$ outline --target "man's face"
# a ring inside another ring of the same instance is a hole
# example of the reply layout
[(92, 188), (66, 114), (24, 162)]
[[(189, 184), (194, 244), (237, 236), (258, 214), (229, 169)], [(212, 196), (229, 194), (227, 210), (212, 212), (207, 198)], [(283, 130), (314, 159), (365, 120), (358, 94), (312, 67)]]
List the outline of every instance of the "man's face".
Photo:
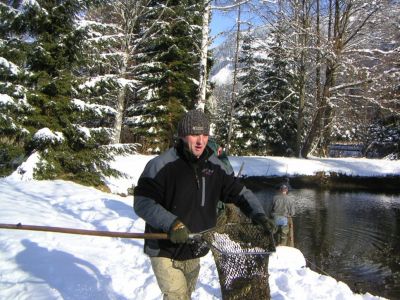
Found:
[(193, 155), (197, 157), (197, 158), (201, 156), (208, 142), (209, 135), (208, 137), (208, 135), (201, 134), (199, 135), (189, 135), (184, 137), (184, 139), (188, 145), (189, 150)]

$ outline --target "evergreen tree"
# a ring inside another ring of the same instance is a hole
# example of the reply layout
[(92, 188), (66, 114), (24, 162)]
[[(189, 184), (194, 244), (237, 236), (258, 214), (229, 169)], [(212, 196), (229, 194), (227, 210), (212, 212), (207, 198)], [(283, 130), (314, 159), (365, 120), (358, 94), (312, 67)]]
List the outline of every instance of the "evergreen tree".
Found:
[(131, 130), (138, 138), (144, 149), (151, 153), (158, 153), (172, 145), (177, 123), (183, 111), (194, 107), (197, 98), (199, 71), (199, 50), (201, 39), (202, 11), (205, 7), (199, 1), (189, 0), (182, 1), (175, 0), (171, 1), (152, 1), (148, 8), (150, 12), (141, 24), (143, 32), (147, 32), (147, 38), (139, 47), (137, 59), (136, 77), (140, 83), (136, 98), (128, 108), (128, 116), (127, 121)]
[(366, 144), (365, 155), (370, 158), (378, 158), (387, 157), (391, 159), (400, 159), (400, 117), (393, 115), (387, 117), (379, 116), (377, 114), (375, 122), (371, 124), (368, 128), (368, 134), (366, 138)]
[(296, 136), (296, 112), (297, 95), (295, 86), (296, 80), (293, 70), (293, 66), (290, 62), (290, 52), (289, 54), (282, 39), (284, 28), (279, 27), (275, 30), (271, 31), (272, 38), (269, 44), (269, 53), (268, 51), (269, 63), (262, 71), (261, 80), (263, 82), (264, 100), (262, 104), (262, 114), (261, 118), (262, 122), (260, 129), (267, 138), (267, 152), (274, 155), (290, 155), (295, 148)]
[(122, 51), (120, 47), (122, 34), (116, 21), (111, 3), (106, 2), (98, 7), (91, 8), (80, 23), (80, 27), (84, 29), (87, 33), (87, 38), (83, 41), (83, 56), (80, 57), (79, 77), (76, 79), (79, 83), (76, 88), (77, 97), (73, 100), (74, 107), (80, 107), (82, 112), (77, 122), (86, 128), (92, 130), (102, 128), (105, 138), (104, 143), (113, 143), (114, 125), (117, 112), (118, 93), (123, 87), (118, 83), (122, 77), (120, 73), (122, 57)]
[(246, 38), (243, 44), (241, 62), (242, 66), (240, 80), (242, 85), (237, 115), (240, 125), (237, 131), (235, 140), (238, 153), (264, 155), (291, 155), (295, 146), (296, 136), (296, 107), (297, 95), (295, 87), (296, 82), (290, 61), (290, 55), (282, 40), (282, 27), (269, 31), (269, 38), (265, 43), (261, 38), (254, 39)]
[(266, 62), (260, 55), (262, 52), (262, 41), (256, 38), (251, 34), (247, 34), (243, 41), (242, 49), (239, 61), (241, 68), (239, 79), (241, 86), (239, 94), (238, 104), (236, 108), (236, 119), (239, 123), (235, 131), (234, 144), (232, 148), (237, 154), (241, 155), (262, 154), (262, 149), (266, 149), (266, 137), (260, 129), (263, 122), (262, 117), (263, 117), (262, 106), (264, 94), (263, 87), (260, 83), (260, 72), (263, 68)]
[(23, 85), (28, 73), (22, 68), (26, 60), (26, 53), (29, 48), (29, 44), (23, 41), (19, 34), (22, 20), (18, 18), (18, 10), (11, 4), (0, 3), (0, 108), (0, 176), (8, 174), (20, 164), (24, 157), (24, 146), (29, 142), (29, 131), (23, 124), (24, 118), (31, 114), (33, 109), (27, 101), (26, 95), (27, 87)]
[[(18, 84), (24, 87), (21, 91), (21, 96), (16, 95), (9, 89), (8, 93), (14, 103), (22, 102), (20, 99), (26, 99), (24, 114), (11, 114), (10, 118), (14, 124), (26, 133), (20, 147), (26, 157), (37, 150), (41, 158), (41, 162), (36, 170), (35, 177), (39, 179), (61, 178), (79, 181), (86, 184), (101, 185), (102, 181), (102, 176), (113, 173), (106, 162), (111, 152), (100, 145), (105, 144), (102, 134), (93, 135), (80, 124), (82, 111), (82, 106), (73, 101), (75, 97), (77, 75), (80, 70), (79, 61), (86, 32), (77, 26), (77, 21), (87, 8), (91, 1), (59, 1), (41, 0), (33, 2), (10, 1), (10, 5), (2, 5), (2, 12), (9, 16), (1, 28), (4, 41), (2, 49), (8, 47), (17, 41), (22, 45), (23, 53), (17, 57), (10, 57), (9, 60), (23, 70), (24, 76), (18, 79)], [(21, 138), (16, 132), (8, 141)]]
[[(152, 1), (148, 0), (142, 0), (128, 1), (118, 0), (116, 1), (106, 1), (100, 6), (90, 10), (86, 17), (86, 21), (82, 22), (89, 32), (89, 38), (85, 42), (87, 57), (84, 75), (85, 82), (80, 92), (85, 102), (103, 105), (109, 109), (109, 113), (106, 117), (111, 136), (109, 137), (113, 143), (124, 143), (133, 141), (126, 124), (131, 119), (126, 119), (127, 110), (133, 103), (138, 87), (138, 79), (136, 74), (138, 50), (143, 41), (151, 37), (151, 32), (143, 28), (143, 24), (147, 17), (149, 11), (147, 5)], [(99, 116), (103, 121), (105, 117)]]

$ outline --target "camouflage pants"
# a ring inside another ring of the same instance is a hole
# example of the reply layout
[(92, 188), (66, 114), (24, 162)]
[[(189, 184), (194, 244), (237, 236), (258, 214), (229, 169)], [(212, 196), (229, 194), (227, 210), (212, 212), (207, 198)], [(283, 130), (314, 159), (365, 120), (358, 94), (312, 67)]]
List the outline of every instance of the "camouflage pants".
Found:
[(200, 269), (200, 258), (190, 260), (178, 261), (162, 257), (151, 257), (151, 264), (159, 286), (163, 294), (163, 300), (189, 300), (192, 293), (195, 289)]

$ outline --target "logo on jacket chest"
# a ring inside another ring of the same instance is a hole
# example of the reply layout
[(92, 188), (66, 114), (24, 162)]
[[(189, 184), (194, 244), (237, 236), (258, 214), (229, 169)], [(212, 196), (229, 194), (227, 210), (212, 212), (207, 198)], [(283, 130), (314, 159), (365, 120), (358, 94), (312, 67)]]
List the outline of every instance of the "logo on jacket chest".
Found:
[(211, 176), (214, 172), (214, 170), (207, 168), (206, 168), (202, 170), (202, 175), (205, 176)]

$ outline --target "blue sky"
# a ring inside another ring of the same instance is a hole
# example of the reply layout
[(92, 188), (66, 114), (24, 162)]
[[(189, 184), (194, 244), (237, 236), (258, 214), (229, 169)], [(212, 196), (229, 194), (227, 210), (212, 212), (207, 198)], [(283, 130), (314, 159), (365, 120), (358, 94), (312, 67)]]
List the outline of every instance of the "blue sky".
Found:
[[(216, 37), (212, 45), (213, 46), (215, 46), (219, 44), (225, 39), (225, 35), (220, 33), (228, 31), (231, 31), (235, 25), (236, 16), (236, 12), (226, 13), (224, 13), (218, 10), (214, 10), (212, 11), (210, 27), (211, 27), (211, 38)], [(216, 35), (221, 34), (218, 36)]]
[[(232, 32), (236, 30), (236, 25), (235, 25), (237, 18), (237, 7), (228, 12), (224, 12), (220, 10), (214, 9), (212, 10), (210, 26), (211, 30), (211, 38), (215, 38), (211, 46), (214, 47), (218, 45), (226, 39), (226, 32)], [(251, 12), (244, 6), (242, 6), (241, 19), (243, 23), (249, 22), (253, 24), (259, 24), (260, 22), (259, 16)], [(242, 25), (240, 30), (245, 30), (244, 25)], [(225, 34), (220, 34), (224, 32)]]

